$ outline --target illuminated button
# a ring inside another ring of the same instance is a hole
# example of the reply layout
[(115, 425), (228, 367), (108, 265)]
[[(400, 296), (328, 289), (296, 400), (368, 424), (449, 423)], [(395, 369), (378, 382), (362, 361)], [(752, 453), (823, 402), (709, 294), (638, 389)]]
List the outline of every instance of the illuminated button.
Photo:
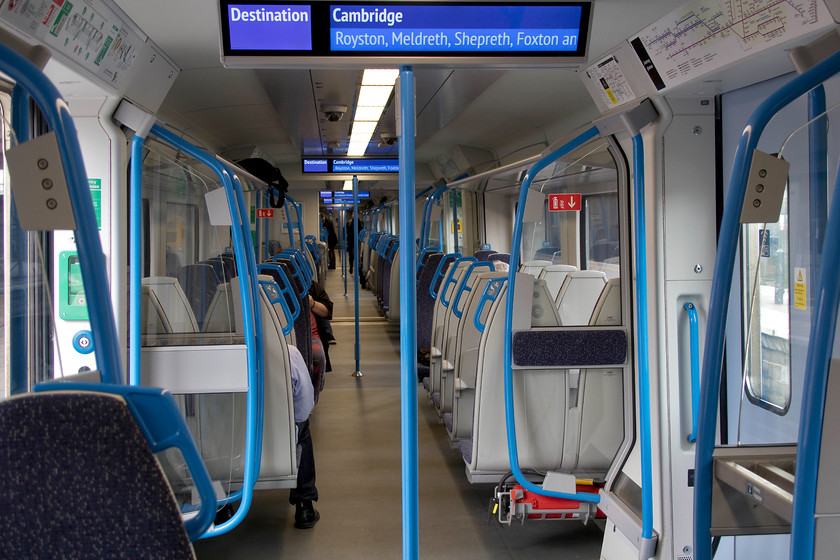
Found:
[(75, 334), (73, 340), (73, 346), (76, 351), (82, 354), (88, 354), (94, 352), (94, 345), (91, 331), (87, 330), (82, 330)]

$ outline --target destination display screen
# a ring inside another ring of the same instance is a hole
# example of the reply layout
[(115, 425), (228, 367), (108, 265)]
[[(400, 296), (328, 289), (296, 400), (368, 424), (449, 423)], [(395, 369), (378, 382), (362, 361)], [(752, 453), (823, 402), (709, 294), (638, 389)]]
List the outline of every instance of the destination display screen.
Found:
[[(342, 202), (336, 199), (353, 199), (353, 192), (349, 190), (347, 191), (334, 191), (334, 198), (336, 202)], [(358, 199), (367, 198), (370, 196), (369, 191), (358, 191), (357, 196)]]
[(303, 173), (325, 173), (348, 174), (364, 174), (395, 173), (399, 173), (399, 163), (398, 159), (390, 158), (302, 158), (302, 167)]
[(329, 57), (414, 55), (438, 57), (493, 57), (526, 56), (585, 57), (592, 2), (534, 2), (512, 3), (422, 2), (270, 2), (245, 3), (231, 0), (220, 0), (223, 56), (325, 56)]

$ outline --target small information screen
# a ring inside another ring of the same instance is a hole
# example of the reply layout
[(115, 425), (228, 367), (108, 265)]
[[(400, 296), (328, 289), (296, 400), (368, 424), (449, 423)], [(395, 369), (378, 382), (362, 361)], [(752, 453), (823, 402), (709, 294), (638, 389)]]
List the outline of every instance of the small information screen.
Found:
[(395, 173), (399, 173), (399, 163), (398, 159), (390, 158), (322, 158), (318, 159), (308, 158), (302, 158), (302, 169), (303, 173), (325, 173), (348, 174), (364, 174)]
[(354, 57), (409, 56), (440, 58), (502, 57), (585, 57), (592, 2), (522, 2), (494, 3), (442, 2), (271, 2), (243, 3), (230, 0), (220, 0), (223, 57), (299, 56), (318, 57)]
[[(335, 199), (353, 199), (353, 192), (348, 190), (349, 191), (337, 191), (333, 194)], [(357, 199), (368, 198), (370, 197), (369, 191), (358, 191)], [(340, 202), (340, 200), (336, 200), (336, 202)]]

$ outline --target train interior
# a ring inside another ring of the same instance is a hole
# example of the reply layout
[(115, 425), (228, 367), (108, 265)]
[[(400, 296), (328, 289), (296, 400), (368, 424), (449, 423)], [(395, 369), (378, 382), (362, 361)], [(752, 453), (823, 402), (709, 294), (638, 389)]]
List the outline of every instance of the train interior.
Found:
[[(575, 2), (589, 20), (581, 24), (583, 59), (345, 57), (229, 57), (224, 43), (232, 1), (0, 0), (0, 196), (3, 208), (1, 444), (2, 557), (393, 558), (747, 560), (834, 559), (840, 534), (839, 447), (830, 434), (840, 412), (835, 355), (840, 266), (839, 127), (830, 126), (840, 104), (840, 4), (834, 0), (692, 0), (678, 7), (666, 0)], [(317, 465), (316, 521), (303, 530), (293, 502), (305, 470), (304, 423)], [(352, 168), (354, 161), (396, 167), (333, 172), (339, 159)], [(312, 412), (300, 418), (301, 383), (310, 390)], [(434, 2), (379, 2), (378, 8), (436, 6)], [(253, 5), (294, 9), (302, 3), (260, 2)]]

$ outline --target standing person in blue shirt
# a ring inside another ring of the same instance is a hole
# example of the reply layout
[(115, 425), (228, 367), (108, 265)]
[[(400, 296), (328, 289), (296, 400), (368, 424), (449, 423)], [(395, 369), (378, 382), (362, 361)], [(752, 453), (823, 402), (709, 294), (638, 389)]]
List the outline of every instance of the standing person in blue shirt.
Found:
[(301, 529), (313, 528), (320, 518), (320, 514), (313, 506), (313, 502), (318, 500), (318, 493), (315, 484), (316, 477), (313, 448), (309, 424), (309, 416), (314, 406), (314, 397), (315, 393), (306, 364), (300, 352), (296, 347), (288, 345), (289, 354), (293, 397), (294, 413), (297, 431), (298, 470), (296, 487), (290, 491), (289, 502), (296, 507), (294, 527)]

